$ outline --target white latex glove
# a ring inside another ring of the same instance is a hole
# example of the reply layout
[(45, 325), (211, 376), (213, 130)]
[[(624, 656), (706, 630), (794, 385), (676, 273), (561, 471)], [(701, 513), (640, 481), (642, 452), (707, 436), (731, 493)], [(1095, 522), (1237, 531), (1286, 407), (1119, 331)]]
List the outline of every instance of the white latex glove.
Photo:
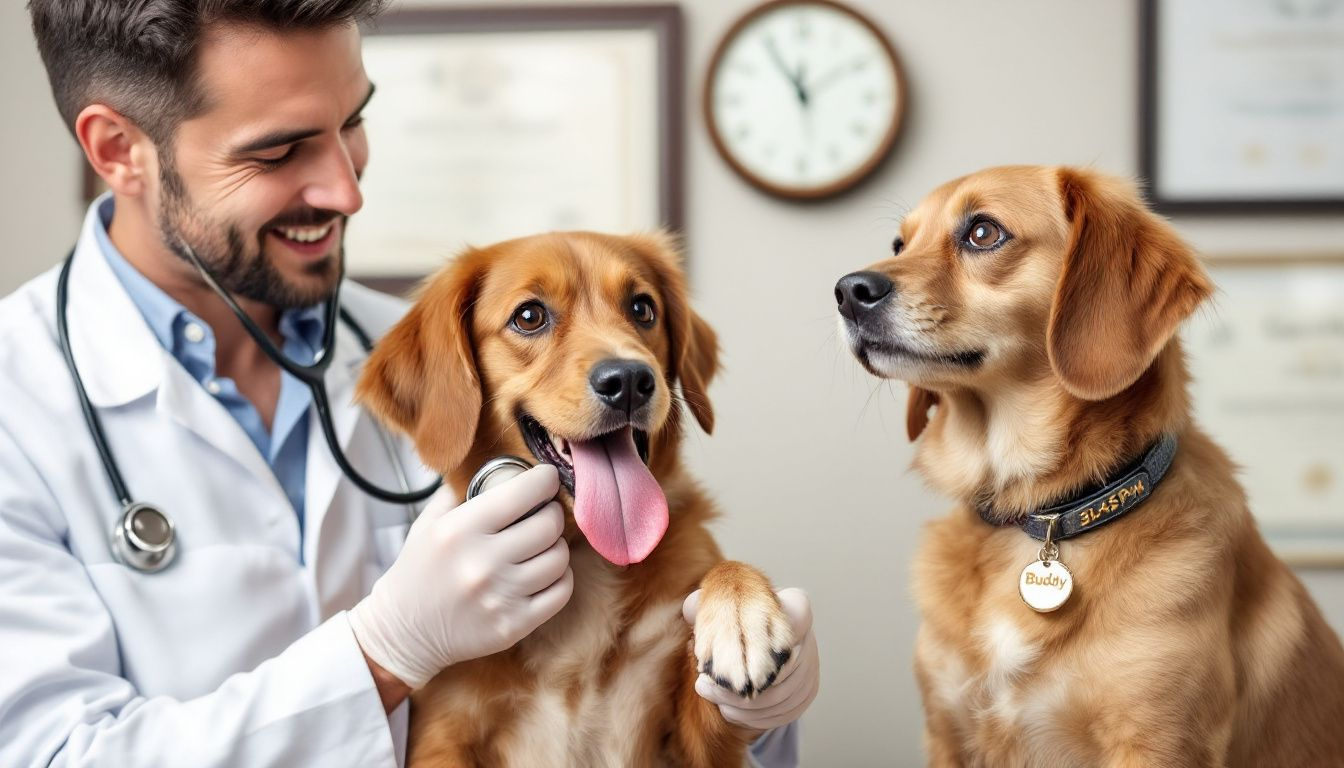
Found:
[(554, 500), (528, 519), (512, 524), (530, 510), (556, 495), (559, 484), (555, 467), (541, 464), (453, 508), (452, 493), (444, 489), (435, 494), (410, 529), (400, 555), (364, 599), (349, 612), (349, 621), (359, 644), (368, 657), (415, 690), (447, 666), (506, 650), (556, 614), (569, 600), (574, 586), (567, 543), (562, 537), (565, 513)]
[[(797, 720), (816, 697), (819, 687), (820, 676), (818, 647), (812, 630), (812, 613), (808, 596), (802, 589), (789, 588), (777, 592), (782, 608), (790, 620), (796, 638), (801, 638), (772, 684), (753, 698), (745, 698), (718, 684), (708, 675), (701, 673), (695, 684), (695, 691), (704, 699), (717, 705), (722, 715), (728, 722), (747, 729), (762, 731), (781, 727)], [(699, 605), (700, 589), (687, 596), (683, 606), (683, 618), (693, 626)]]

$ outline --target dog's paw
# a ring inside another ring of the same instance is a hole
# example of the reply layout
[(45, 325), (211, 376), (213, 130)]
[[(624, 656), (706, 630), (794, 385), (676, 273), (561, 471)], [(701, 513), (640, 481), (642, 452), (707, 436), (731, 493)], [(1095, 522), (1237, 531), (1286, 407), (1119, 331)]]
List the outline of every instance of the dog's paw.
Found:
[(694, 648), (699, 670), (738, 695), (751, 698), (768, 688), (774, 681), (780, 669), (788, 660), (795, 641), (791, 624), (768, 580), (756, 569), (741, 563), (723, 562), (712, 569), (702, 582), (700, 600), (694, 627)]

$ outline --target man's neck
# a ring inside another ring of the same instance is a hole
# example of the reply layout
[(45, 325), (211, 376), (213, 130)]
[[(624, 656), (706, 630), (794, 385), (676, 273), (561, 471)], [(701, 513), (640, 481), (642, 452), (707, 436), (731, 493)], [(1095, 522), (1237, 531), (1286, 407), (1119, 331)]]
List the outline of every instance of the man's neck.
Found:
[[(252, 358), (266, 359), (226, 303), (204, 282), (192, 265), (167, 249), (162, 242), (151, 218), (138, 201), (119, 199), (108, 232), (111, 242), (129, 263), (150, 281), (210, 326), (215, 336), (218, 365), (243, 363)], [(279, 345), (279, 311), (273, 306), (240, 297), (234, 297), (241, 308)]]
[[(252, 402), (269, 428), (274, 412), (279, 390), (279, 368), (265, 355), (227, 305), (200, 276), (192, 265), (167, 249), (162, 242), (150, 216), (140, 200), (117, 198), (108, 234), (113, 245), (137, 271), (209, 326), (215, 337), (216, 376), (233, 379), (242, 394)], [(273, 306), (235, 296), (239, 305), (278, 347), (284, 343), (279, 332), (279, 311)]]

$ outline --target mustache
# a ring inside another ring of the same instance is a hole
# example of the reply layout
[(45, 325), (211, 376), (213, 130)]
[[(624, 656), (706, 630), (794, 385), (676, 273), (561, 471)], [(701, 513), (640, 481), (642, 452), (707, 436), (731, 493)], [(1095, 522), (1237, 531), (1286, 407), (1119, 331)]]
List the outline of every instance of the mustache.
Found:
[(338, 212), (325, 209), (307, 208), (284, 213), (271, 220), (261, 228), (263, 232), (274, 228), (293, 227), (308, 227), (321, 226), (337, 219), (345, 219), (343, 215)]

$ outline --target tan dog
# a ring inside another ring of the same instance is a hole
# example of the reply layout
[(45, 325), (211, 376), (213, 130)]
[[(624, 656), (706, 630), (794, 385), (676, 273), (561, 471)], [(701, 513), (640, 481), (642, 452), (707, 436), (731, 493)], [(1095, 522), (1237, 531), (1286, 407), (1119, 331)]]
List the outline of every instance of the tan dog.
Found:
[[(558, 615), (508, 651), (448, 668), (413, 697), (408, 763), (414, 766), (741, 766), (750, 734), (732, 727), (692, 687), (701, 668), (743, 695), (767, 688), (793, 647), (792, 628), (766, 578), (751, 566), (725, 561), (705, 527), (715, 510), (681, 465), (682, 400), (706, 433), (715, 418), (705, 390), (718, 364), (715, 334), (687, 305), (685, 282), (671, 244), (662, 236), (620, 238), (590, 233), (563, 233), (516, 240), (468, 252), (425, 283), (411, 312), (378, 344), (362, 375), (357, 395), (384, 421), (412, 437), (426, 465), (441, 471), (460, 495), (477, 467), (494, 456), (512, 454), (554, 464), (560, 471), (574, 581), (573, 599)], [(682, 600), (697, 587), (703, 588), (693, 639), (682, 617)]]
[[(918, 443), (915, 463), (930, 485), (960, 502), (952, 514), (929, 525), (915, 564), (915, 596), (924, 620), (917, 639), (916, 669), (927, 713), (926, 734), (931, 763), (938, 766), (1344, 766), (1344, 650), (1295, 575), (1271, 553), (1258, 532), (1228, 456), (1191, 422), (1186, 369), (1174, 332), (1212, 289), (1195, 256), (1166, 222), (1147, 211), (1129, 184), (1087, 170), (1011, 166), (986, 170), (941, 186), (902, 222), (894, 256), (839, 281), (842, 332), (870, 373), (911, 383), (908, 432)], [(1159, 483), (1134, 485), (1078, 515), (1082, 533), (1059, 542), (1058, 560), (1072, 570), (1073, 595), (1054, 613), (1036, 613), (1018, 592), (1024, 569), (1044, 548), (1018, 525), (1036, 510), (1075, 499), (1119, 476), (1166, 433), (1178, 439), (1174, 462)]]

